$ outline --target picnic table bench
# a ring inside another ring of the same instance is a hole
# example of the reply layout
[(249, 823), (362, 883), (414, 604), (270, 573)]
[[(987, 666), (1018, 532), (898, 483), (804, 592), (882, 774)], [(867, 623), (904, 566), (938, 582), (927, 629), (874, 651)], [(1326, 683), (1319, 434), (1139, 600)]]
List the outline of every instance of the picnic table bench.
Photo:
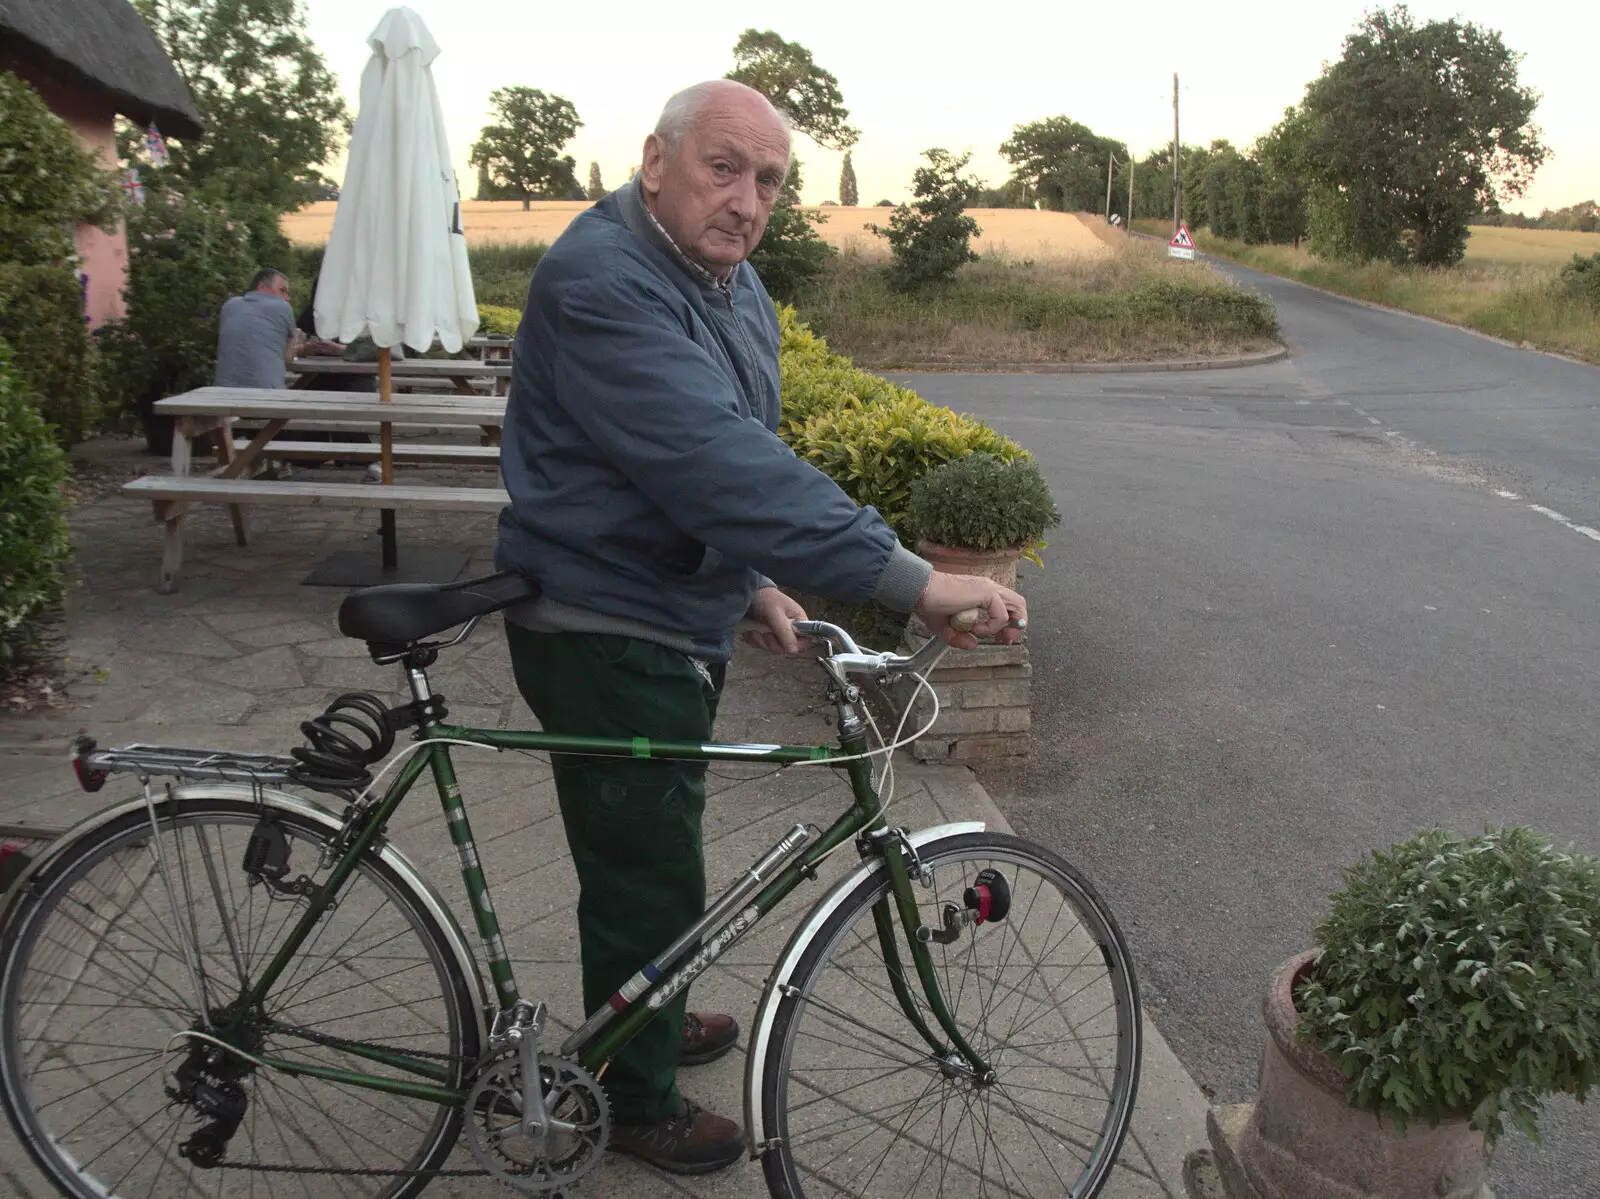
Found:
[[(481, 429), (497, 442), (505, 411), (504, 398), (472, 396), (404, 396), (386, 402), (366, 393), (206, 387), (156, 402), (156, 412), (175, 417), (171, 475), (148, 475), (124, 485), (124, 492), (151, 500), (156, 521), (165, 527), (158, 591), (169, 593), (177, 589), (182, 564), (185, 510), (190, 502), (209, 501), (227, 504), (238, 545), (248, 544), (243, 505), (250, 503), (497, 511), (508, 501), (502, 488), (429, 485), (381, 485), (304, 480), (284, 481), (249, 477), (284, 428), (295, 422), (330, 422), (370, 426), (386, 423)], [(394, 455), (400, 461), (482, 464), (499, 446), (435, 446), (408, 446), (408, 453)], [(289, 441), (290, 453), (319, 458), (371, 458), (379, 448), (371, 445)], [(215, 438), (216, 466), (205, 473), (195, 473), (194, 442), (206, 438)], [(247, 442), (233, 437), (232, 426), (238, 419), (261, 426)]]
[[(504, 395), (509, 385), (511, 366), (510, 361), (485, 361), (475, 358), (451, 359), (407, 358), (391, 362), (391, 374), (396, 381), (437, 380), (448, 381), (460, 394), (474, 396), (478, 394), (474, 381), (486, 381), (494, 395)], [(308, 381), (317, 375), (344, 375), (378, 377), (378, 362), (347, 361), (341, 358), (310, 356), (294, 358), (287, 366), (290, 373), (298, 376), (293, 386), (297, 389), (308, 386)]]

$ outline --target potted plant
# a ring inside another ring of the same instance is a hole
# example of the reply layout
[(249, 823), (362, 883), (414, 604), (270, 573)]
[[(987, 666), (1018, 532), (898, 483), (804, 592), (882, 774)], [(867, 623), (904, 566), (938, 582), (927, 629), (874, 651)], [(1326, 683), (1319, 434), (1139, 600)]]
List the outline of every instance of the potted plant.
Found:
[(919, 538), (917, 552), (942, 572), (989, 576), (1006, 587), (1016, 587), (1018, 561), (1025, 556), (1037, 562), (1043, 532), (1060, 524), (1060, 516), (1044, 478), (1031, 455), (1005, 461), (984, 453), (973, 453), (933, 468), (911, 484), (907, 520)]
[(1600, 1071), (1600, 859), (1553, 847), (1532, 830), (1511, 827), (1467, 839), (1433, 828), (1355, 865), (1316, 933), (1319, 948), (1290, 959), (1276, 973), (1263, 1006), (1268, 1032), (1260, 1070), (1259, 1097), (1237, 1143), (1237, 1163), (1260, 1199), (1430, 1196), (1439, 1199), (1475, 1199), (1486, 1194), (1487, 1156), (1508, 1123), (1534, 1138), (1541, 1099), (1554, 1093), (1584, 1097)]

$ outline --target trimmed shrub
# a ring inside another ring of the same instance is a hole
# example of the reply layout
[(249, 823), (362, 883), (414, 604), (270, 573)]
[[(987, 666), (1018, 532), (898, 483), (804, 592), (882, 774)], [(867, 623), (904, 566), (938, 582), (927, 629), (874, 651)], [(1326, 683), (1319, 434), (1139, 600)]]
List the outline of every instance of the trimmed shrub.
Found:
[(780, 308), (780, 356), (784, 413), (779, 433), (798, 455), (828, 474), (857, 504), (874, 506), (906, 544), (914, 541), (914, 531), (906, 520), (911, 485), (931, 468), (978, 451), (1007, 462), (1028, 456), (1026, 450), (979, 420), (927, 402), (911, 391), (854, 367), (848, 358), (834, 354), (787, 308)]
[(829, 475), (857, 504), (874, 506), (904, 542), (913, 542), (915, 533), (907, 518), (911, 485), (931, 468), (978, 451), (1008, 462), (1027, 455), (1022, 447), (978, 420), (928, 403), (908, 391), (897, 398), (818, 411), (793, 432), (790, 441), (797, 454)]
[(520, 323), (521, 313), (517, 309), (496, 305), (480, 304), (477, 309), (480, 323), (479, 334), (497, 334), (514, 335)]
[(19, 372), (14, 369), (10, 349), (0, 340), (0, 670), (11, 664), (34, 642), (33, 622), (39, 613), (60, 600), (71, 547), (65, 512), (66, 456), (54, 440)]
[(933, 468), (911, 484), (907, 521), (921, 539), (946, 546), (988, 552), (1020, 547), (1033, 555), (1045, 531), (1060, 524), (1060, 514), (1037, 463), (1029, 456), (1005, 462), (984, 453), (974, 453)]
[(41, 415), (63, 447), (81, 439), (97, 415), (86, 361), (89, 347), (81, 286), (68, 265), (53, 263), (0, 263), (0, 337), (11, 346), (11, 364), (39, 405)]
[(1581, 1100), (1600, 1077), (1600, 859), (1571, 850), (1558, 851), (1533, 830), (1511, 827), (1465, 839), (1431, 828), (1352, 867), (1316, 933), (1321, 953), (1294, 996), (1302, 1018), (1299, 1037), (1331, 1055), (1347, 1076), (1349, 1102), (1391, 1118), (1403, 1130), (1408, 1120), (1467, 1116), (1492, 1144), (1508, 1121), (1533, 1139), (1542, 1096), (1567, 1093)]

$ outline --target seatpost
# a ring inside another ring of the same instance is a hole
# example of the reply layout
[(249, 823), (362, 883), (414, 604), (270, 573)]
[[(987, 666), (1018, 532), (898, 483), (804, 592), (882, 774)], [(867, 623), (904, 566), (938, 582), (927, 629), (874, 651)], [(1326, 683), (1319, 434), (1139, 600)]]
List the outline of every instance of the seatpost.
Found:
[(425, 667), (420, 664), (408, 660), (405, 666), (407, 680), (412, 696), (419, 706), (424, 706), (431, 697), (431, 690)]

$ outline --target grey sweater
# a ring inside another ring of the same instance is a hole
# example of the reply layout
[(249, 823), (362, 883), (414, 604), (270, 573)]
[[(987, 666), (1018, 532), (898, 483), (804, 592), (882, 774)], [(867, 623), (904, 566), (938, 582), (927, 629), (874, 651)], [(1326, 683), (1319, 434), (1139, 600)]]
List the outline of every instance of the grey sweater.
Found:
[(514, 366), (500, 458), (510, 502), (501, 514), (495, 563), (540, 581), (541, 599), (508, 612), (508, 619), (535, 630), (621, 633), (664, 644), (708, 661), (725, 660), (731, 653), (733, 627), (766, 579), (849, 602), (877, 601), (903, 612), (914, 607), (932, 568), (904, 548), (874, 508), (859, 508), (826, 476), (798, 458), (776, 434), (780, 414), (777, 315), (753, 268), (743, 262), (724, 285), (709, 280), (689, 263), (652, 220), (636, 184), (629, 184), (578, 216), (537, 265), (513, 349)]

